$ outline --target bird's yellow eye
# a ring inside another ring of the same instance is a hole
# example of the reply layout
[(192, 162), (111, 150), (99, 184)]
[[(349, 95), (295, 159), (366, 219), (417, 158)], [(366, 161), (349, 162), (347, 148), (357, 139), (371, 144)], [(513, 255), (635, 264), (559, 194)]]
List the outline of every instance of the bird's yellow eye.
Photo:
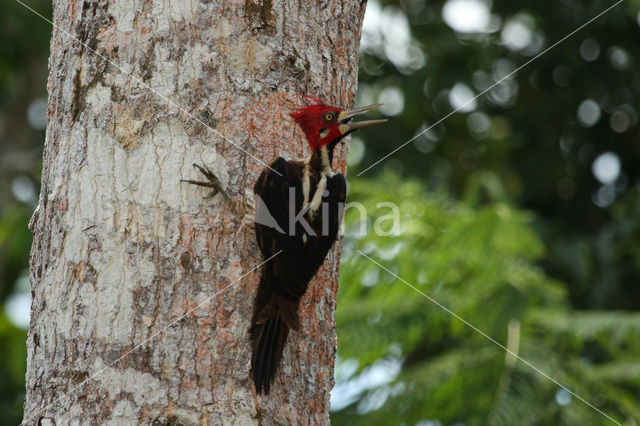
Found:
[(324, 117), (325, 120), (329, 122), (330, 121), (332, 121), (334, 117), (333, 113), (326, 113)]

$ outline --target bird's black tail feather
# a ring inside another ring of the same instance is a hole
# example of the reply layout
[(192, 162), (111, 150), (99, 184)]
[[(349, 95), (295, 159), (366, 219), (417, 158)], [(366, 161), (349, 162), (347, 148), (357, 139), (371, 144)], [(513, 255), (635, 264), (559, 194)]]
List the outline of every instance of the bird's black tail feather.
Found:
[(257, 392), (267, 394), (269, 393), (271, 384), (273, 380), (282, 356), (283, 351), (289, 331), (289, 328), (279, 313), (260, 324), (255, 324), (251, 334), (253, 338), (253, 347), (251, 371)]

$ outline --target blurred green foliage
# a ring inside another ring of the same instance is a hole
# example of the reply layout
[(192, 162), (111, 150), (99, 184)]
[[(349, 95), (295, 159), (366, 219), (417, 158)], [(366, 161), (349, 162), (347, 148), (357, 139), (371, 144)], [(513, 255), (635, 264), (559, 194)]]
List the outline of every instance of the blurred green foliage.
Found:
[[(640, 128), (638, 120), (640, 85), (640, 2), (626, 0), (471, 103), (468, 108), (451, 116), (362, 176), (372, 179), (390, 169), (406, 177), (416, 177), (429, 189), (444, 187), (459, 199), (489, 171), (504, 186), (503, 198), (536, 213), (535, 227), (549, 250), (541, 262), (549, 273), (567, 283), (570, 299), (576, 307), (599, 309), (639, 309), (640, 305), (638, 253), (628, 249), (638, 243), (640, 234)], [(387, 102), (395, 115), (388, 125), (363, 130), (359, 136), (365, 141), (363, 157), (350, 166), (350, 174), (358, 173), (452, 111), (452, 98), (465, 99), (465, 89), (475, 96), (615, 3), (615, 0), (571, 1), (450, 0), (446, 1), (400, 0), (373, 0), (368, 2), (369, 23), (364, 27), (359, 82), (360, 103)], [(593, 175), (594, 160), (608, 151), (620, 160), (620, 172), (610, 184), (603, 184)], [(484, 32), (456, 32), (444, 21), (443, 12), (459, 3), (457, 25), (469, 27), (471, 21), (481, 21), (480, 11), (490, 13)], [(595, 123), (583, 123), (579, 117), (579, 108), (586, 100), (594, 109)]]
[[(545, 255), (544, 244), (532, 226), (534, 215), (502, 201), (467, 203), (452, 200), (447, 193), (426, 191), (417, 180), (403, 180), (397, 177), (384, 177), (376, 181), (352, 179), (350, 193), (368, 212), (367, 234), (363, 236), (359, 211), (348, 208), (336, 319), (339, 339), (339, 359), (334, 397), (341, 408), (349, 399), (352, 403), (331, 415), (335, 424), (414, 424), (431, 420), (423, 424), (509, 425), (538, 424), (591, 425), (608, 424), (607, 419), (524, 363), (505, 353), (500, 343), (617, 420), (640, 419), (640, 314), (611, 311), (576, 311), (570, 306), (565, 285), (549, 276), (537, 262)], [(398, 236), (381, 235), (371, 226), (390, 212), (378, 204), (382, 199), (400, 206), (400, 231)], [(398, 279), (359, 253), (359, 249), (407, 282)], [(375, 386), (374, 370), (386, 377)], [(470, 324), (466, 324), (443, 308), (448, 309)]]
[(26, 331), (17, 327), (11, 323), (0, 309), (0, 346), (2, 349), (0, 356), (0, 413), (2, 413), (0, 420), (0, 424), (7, 425), (14, 425), (19, 424), (22, 420), (23, 404), (25, 393), (26, 351)]

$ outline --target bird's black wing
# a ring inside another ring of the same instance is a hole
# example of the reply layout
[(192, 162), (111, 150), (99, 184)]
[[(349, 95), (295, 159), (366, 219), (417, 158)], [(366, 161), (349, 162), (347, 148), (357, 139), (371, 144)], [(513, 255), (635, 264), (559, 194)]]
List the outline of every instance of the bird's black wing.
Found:
[(288, 199), (288, 190), (290, 183), (290, 179), (287, 175), (287, 161), (279, 156), (269, 167), (264, 169), (254, 185), (255, 225), (257, 243), (265, 259), (269, 258), (279, 251), (284, 249), (282, 237), (287, 228), (287, 210), (284, 201)]
[(255, 232), (257, 243), (265, 259), (270, 259), (263, 265), (254, 306), (250, 330), (252, 349), (251, 373), (258, 393), (268, 393), (278, 367), (290, 327), (297, 328), (299, 323), (297, 315), (297, 302), (278, 296), (287, 285), (286, 277), (283, 271), (288, 268), (288, 254), (292, 252), (291, 239), (286, 233), (288, 229), (288, 207), (289, 187), (295, 184), (287, 170), (287, 161), (280, 157), (271, 164), (270, 168), (265, 168), (254, 186), (255, 222)]

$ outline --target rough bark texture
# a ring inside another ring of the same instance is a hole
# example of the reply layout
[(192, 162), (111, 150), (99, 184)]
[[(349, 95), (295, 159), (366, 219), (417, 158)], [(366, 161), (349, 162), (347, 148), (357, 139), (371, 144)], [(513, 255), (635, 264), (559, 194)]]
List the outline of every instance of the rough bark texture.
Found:
[[(27, 423), (170, 424), (328, 424), (328, 409), (336, 344), (334, 317), (339, 248), (335, 246), (301, 304), (304, 333), (291, 333), (271, 395), (256, 397), (249, 379), (250, 348), (247, 332), (259, 271), (252, 272), (228, 290), (75, 390), (73, 389), (192, 308), (260, 263), (251, 232), (242, 231), (219, 196), (204, 201), (207, 190), (179, 183), (181, 179), (198, 177), (190, 163), (205, 161), (218, 175), (233, 196), (243, 196), (264, 166), (60, 31), (54, 28), (51, 44), (48, 121), (40, 203), (32, 222), (34, 237), (31, 259), (32, 306), (25, 411)], [(108, 1), (54, 0), (54, 23), (267, 163), (277, 155), (296, 159), (309, 154), (301, 133), (288, 116), (292, 94), (315, 94), (334, 104), (352, 106), (356, 87), (357, 53), (364, 2), (251, 1), (165, 0)], [(344, 172), (346, 144), (337, 148), (335, 164)]]

